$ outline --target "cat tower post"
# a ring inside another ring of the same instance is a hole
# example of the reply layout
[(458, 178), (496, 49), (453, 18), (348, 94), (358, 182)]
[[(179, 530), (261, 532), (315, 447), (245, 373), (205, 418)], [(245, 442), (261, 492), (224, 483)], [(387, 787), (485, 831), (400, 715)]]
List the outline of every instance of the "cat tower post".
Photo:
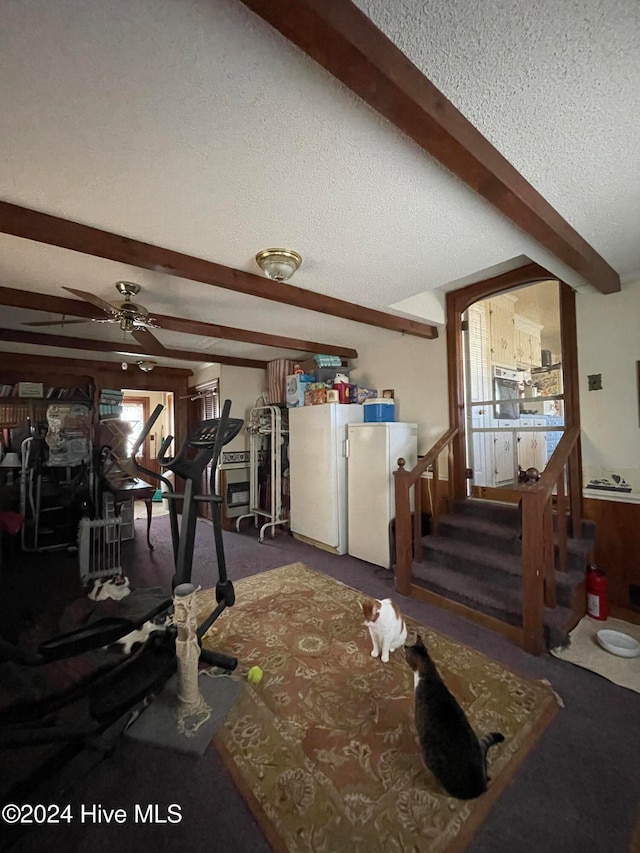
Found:
[(177, 631), (175, 646), (177, 671), (164, 689), (126, 730), (125, 735), (130, 738), (183, 752), (203, 755), (210, 743), (213, 734), (224, 721), (228, 712), (238, 699), (243, 689), (241, 680), (224, 673), (215, 673), (210, 669), (201, 674), (208, 677), (200, 677), (198, 667), (200, 651), (197, 635), (197, 619), (196, 590), (191, 583), (177, 585), (174, 591), (174, 608), (173, 623)]
[(177, 702), (174, 709), (179, 731), (188, 736), (193, 734), (210, 716), (210, 709), (200, 691), (198, 680), (198, 665), (200, 650), (197, 638), (197, 615), (195, 587), (188, 582), (177, 586), (174, 591), (174, 624), (177, 629), (176, 650), (178, 677)]

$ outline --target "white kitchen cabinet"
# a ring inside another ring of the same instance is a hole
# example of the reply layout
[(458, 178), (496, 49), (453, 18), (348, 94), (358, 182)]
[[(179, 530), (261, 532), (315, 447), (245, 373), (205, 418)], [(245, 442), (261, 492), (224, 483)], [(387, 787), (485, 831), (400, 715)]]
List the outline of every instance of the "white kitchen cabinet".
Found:
[[(518, 433), (518, 464), (524, 470), (534, 466), (539, 472), (543, 470), (546, 464), (547, 455), (546, 442), (546, 432), (541, 430), (531, 431), (523, 430)], [(524, 417), (520, 419), (520, 427), (534, 426), (537, 427), (546, 427), (547, 423), (545, 418), (528, 418)]]
[(517, 367), (528, 370), (541, 365), (541, 332), (542, 326), (516, 314), (514, 320), (516, 343), (516, 361)]
[(513, 304), (503, 300), (490, 300), (489, 305), (489, 318), (491, 362), (496, 365), (512, 368), (516, 368), (516, 355), (517, 347)]
[(510, 430), (503, 430), (486, 434), (491, 437), (491, 443), (493, 450), (493, 486), (499, 486), (515, 482), (516, 477), (514, 453), (514, 432)]
[(489, 433), (476, 431), (486, 426), (484, 414), (471, 417), (471, 448), (473, 455), (473, 486), (493, 486), (493, 434)]

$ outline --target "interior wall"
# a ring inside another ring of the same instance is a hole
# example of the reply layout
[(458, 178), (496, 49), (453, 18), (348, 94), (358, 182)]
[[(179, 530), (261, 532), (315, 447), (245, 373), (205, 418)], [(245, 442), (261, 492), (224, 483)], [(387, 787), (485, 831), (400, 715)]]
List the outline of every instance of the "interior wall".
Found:
[[(576, 301), (578, 341), (579, 385), (581, 411), (584, 484), (593, 479), (611, 478), (614, 473), (623, 477), (633, 489), (623, 500), (640, 502), (640, 419), (637, 364), (640, 359), (640, 334), (637, 327), (640, 316), (640, 278), (631, 284), (625, 285), (619, 293), (604, 295), (599, 293), (577, 294)], [(588, 376), (601, 375), (602, 389), (589, 391)]]
[[(266, 371), (262, 369), (239, 367), (215, 364), (196, 371), (190, 383), (193, 387), (215, 379), (219, 379), (220, 400), (222, 404), (227, 397), (232, 400), (231, 416), (243, 418), (246, 423), (249, 419), (251, 410), (256, 404), (257, 399), (267, 391), (267, 376)], [(249, 449), (249, 436), (244, 428), (229, 444), (225, 446), (225, 451), (240, 451)]]
[(428, 340), (376, 328), (364, 341), (358, 341), (359, 358), (353, 361), (354, 367), (349, 378), (358, 385), (375, 389), (381, 394), (384, 389), (393, 389), (396, 408), (396, 421), (418, 423), (418, 454), (424, 454), (449, 427), (447, 377), (446, 336), (441, 328), (438, 339)]
[[(380, 393), (385, 389), (393, 389), (396, 403), (396, 420), (418, 423), (418, 453), (425, 453), (449, 427), (447, 389), (446, 340), (443, 329), (437, 339), (429, 340), (380, 329), (369, 328), (366, 335), (358, 336), (357, 347), (360, 356), (352, 361), (350, 379), (358, 385), (375, 389)], [(265, 370), (222, 365), (210, 365), (194, 373), (190, 383), (192, 387), (219, 378), (221, 401), (228, 397), (232, 400), (232, 416), (241, 417), (247, 421), (258, 398), (267, 391), (267, 375)], [(237, 450), (248, 449), (248, 437), (244, 429), (226, 449)]]

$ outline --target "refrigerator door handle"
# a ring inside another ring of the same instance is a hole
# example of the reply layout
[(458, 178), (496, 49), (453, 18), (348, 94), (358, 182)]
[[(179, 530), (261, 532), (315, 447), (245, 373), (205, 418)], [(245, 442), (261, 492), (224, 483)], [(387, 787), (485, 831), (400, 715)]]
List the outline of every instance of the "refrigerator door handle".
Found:
[(349, 440), (348, 438), (344, 440), (344, 456), (345, 458), (349, 458)]

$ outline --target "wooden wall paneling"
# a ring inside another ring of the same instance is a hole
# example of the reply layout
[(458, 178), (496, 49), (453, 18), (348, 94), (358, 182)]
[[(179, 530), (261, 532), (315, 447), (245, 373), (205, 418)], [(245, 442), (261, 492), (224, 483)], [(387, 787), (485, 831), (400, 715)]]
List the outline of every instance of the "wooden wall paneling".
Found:
[[(188, 383), (192, 374), (190, 370), (159, 367), (146, 374), (133, 366), (124, 372), (119, 364), (102, 362), (48, 357), (29, 356), (16, 353), (3, 353), (0, 371), (0, 384), (14, 384), (19, 381), (41, 382), (58, 387), (71, 386), (90, 377), (95, 385), (97, 395), (102, 388), (121, 390), (125, 388), (144, 391), (170, 391), (174, 393), (174, 404), (175, 442), (179, 445), (187, 436), (187, 412), (186, 401), (178, 398), (188, 396)], [(97, 418), (97, 400), (95, 410)]]
[(625, 608), (629, 608), (629, 584), (640, 584), (640, 504), (586, 498), (583, 502), (584, 508), (584, 517), (596, 523), (596, 544), (594, 552), (594, 562), (607, 574), (609, 597), (611, 603)]

